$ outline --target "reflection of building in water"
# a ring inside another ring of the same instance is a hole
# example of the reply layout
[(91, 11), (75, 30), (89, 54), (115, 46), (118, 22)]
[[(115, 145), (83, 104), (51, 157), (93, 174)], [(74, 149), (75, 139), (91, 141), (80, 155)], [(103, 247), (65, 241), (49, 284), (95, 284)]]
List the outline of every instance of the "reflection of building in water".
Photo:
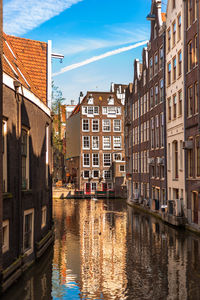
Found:
[(126, 213), (121, 212), (105, 211), (103, 202), (84, 201), (80, 203), (80, 244), (81, 266), (81, 290), (83, 297), (88, 297), (91, 299), (95, 299), (103, 294), (106, 300), (118, 297), (118, 299), (123, 299), (127, 284), (125, 266), (126, 268)]
[(78, 234), (78, 225), (79, 223), (77, 219), (78, 214), (75, 200), (67, 200), (67, 204), (63, 201), (59, 201), (55, 202), (54, 207), (54, 216), (56, 229), (56, 233), (54, 247), (54, 258), (53, 263), (54, 267), (53, 278), (53, 296), (59, 297), (64, 296), (65, 292), (65, 287), (69, 287), (77, 281), (79, 277), (79, 268), (80, 262), (79, 255), (80, 257)]

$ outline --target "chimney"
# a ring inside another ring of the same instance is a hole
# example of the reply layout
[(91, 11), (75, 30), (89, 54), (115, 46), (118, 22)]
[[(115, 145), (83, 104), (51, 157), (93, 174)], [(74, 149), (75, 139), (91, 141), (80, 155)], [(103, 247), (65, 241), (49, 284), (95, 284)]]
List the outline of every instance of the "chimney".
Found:
[(84, 97), (82, 90), (80, 93), (79, 99), (79, 103), (81, 103)]
[(75, 105), (75, 100), (71, 100), (71, 105)]

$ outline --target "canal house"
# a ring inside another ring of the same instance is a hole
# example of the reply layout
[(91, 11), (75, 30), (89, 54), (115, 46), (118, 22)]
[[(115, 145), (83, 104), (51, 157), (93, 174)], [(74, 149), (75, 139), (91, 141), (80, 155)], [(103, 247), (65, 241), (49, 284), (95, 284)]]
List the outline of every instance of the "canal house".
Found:
[(97, 191), (101, 191), (105, 192), (109, 190), (115, 190), (119, 196), (125, 185), (125, 165), (124, 142), (124, 106), (114, 92), (98, 92), (87, 92), (86, 96), (82, 99), (81, 103), (76, 107), (67, 121), (66, 131), (67, 153), (67, 167), (69, 171), (71, 179), (75, 186), (86, 194), (93, 194)]
[(51, 131), (51, 116), (50, 109), (47, 102), (48, 86), (48, 44), (43, 42), (34, 41), (4, 34), (3, 37), (3, 118), (2, 122), (3, 136), (3, 177), (3, 228), (2, 241), (3, 271), (1, 275), (2, 280), (1, 289), (3, 291), (9, 287), (21, 274), (25, 270), (38, 258), (41, 256), (53, 240), (52, 227), (52, 209), (51, 174), (52, 170)]

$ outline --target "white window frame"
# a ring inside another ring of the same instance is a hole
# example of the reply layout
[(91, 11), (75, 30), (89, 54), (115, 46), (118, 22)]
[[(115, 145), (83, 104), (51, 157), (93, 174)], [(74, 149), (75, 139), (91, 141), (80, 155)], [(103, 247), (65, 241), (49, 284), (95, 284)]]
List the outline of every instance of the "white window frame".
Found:
[[(112, 178), (112, 173), (110, 169), (108, 170), (104, 170), (103, 173), (103, 178), (106, 180), (111, 180)], [(110, 173), (110, 177), (108, 178), (105, 177), (105, 173), (109, 173), (108, 172)]]
[(43, 206), (41, 212), (41, 228), (44, 228), (46, 226), (47, 222), (47, 206)]
[[(89, 179), (90, 177), (90, 170), (83, 170), (83, 178), (85, 179)], [(87, 177), (85, 176), (85, 172), (89, 172), (89, 176)]]
[[(125, 172), (125, 166), (126, 165), (119, 165), (119, 173), (120, 172)], [(123, 171), (121, 170), (120, 169), (122, 166), (124, 169)]]
[[(111, 150), (111, 136), (103, 136), (103, 150)], [(109, 138), (109, 142), (110, 146), (109, 147), (105, 147), (104, 140), (105, 138)]]
[[(88, 153), (83, 153), (83, 167), (90, 167), (90, 154)], [(84, 157), (85, 155), (89, 155), (89, 164), (87, 165), (84, 164)]]
[[(92, 150), (99, 150), (99, 136), (92, 136)], [(93, 141), (94, 143), (94, 138), (97, 138), (98, 142), (98, 147), (94, 147)]]
[(108, 105), (114, 105), (114, 98), (112, 96), (108, 98)]
[[(90, 148), (90, 136), (82, 136), (82, 149), (87, 150), (91, 149)], [(84, 139), (87, 138), (88, 138), (89, 144), (89, 146), (87, 147), (84, 146)]]
[[(32, 208), (33, 209), (25, 210), (24, 213), (23, 230), (23, 250), (24, 254), (30, 255), (33, 252), (34, 248), (34, 241), (33, 243), (34, 239), (34, 209)], [(24, 239), (25, 235), (24, 237), (25, 231), (25, 217), (28, 215), (32, 215), (31, 230), (32, 228), (31, 235), (31, 245), (30, 249), (25, 249), (24, 244)]]
[[(106, 167), (110, 167), (112, 163), (112, 160), (111, 153), (103, 153), (103, 166)], [(108, 165), (105, 164), (105, 155), (109, 155), (110, 159), (110, 164)]]
[[(92, 167), (99, 167), (99, 153), (92, 153)], [(98, 156), (98, 164), (94, 164), (94, 156), (98, 155), (96, 156)]]
[(82, 115), (87, 115), (87, 106), (82, 106)]
[[(88, 119), (82, 119), (82, 131), (85, 132), (89, 132), (90, 130), (90, 120)], [(88, 123), (88, 130), (84, 130), (83, 124), (84, 126), (84, 121), (87, 121)]]
[[(121, 132), (121, 120), (120, 119), (116, 119), (114, 120), (113, 121), (113, 131), (116, 132)], [(116, 126), (115, 123), (118, 122), (120, 123), (120, 130), (116, 130)]]
[[(93, 170), (92, 172), (92, 176), (94, 179), (98, 179), (99, 177), (99, 170)], [(98, 172), (98, 177), (96, 177), (94, 176), (94, 172)]]
[[(120, 136), (113, 136), (113, 149), (120, 149), (118, 150), (122, 149), (122, 137)], [(120, 140), (120, 144), (121, 146), (120, 147), (116, 147), (116, 144), (119, 144), (115, 142), (117, 141), (114, 140), (119, 138)]]
[[(97, 182), (91, 182), (91, 191), (94, 192), (97, 190), (97, 186)], [(94, 190), (93, 188), (93, 184), (96, 185), (96, 188)]]
[[(99, 119), (93, 119), (92, 122), (92, 132), (99, 132)], [(98, 124), (98, 130), (94, 130), (93, 128), (94, 124), (94, 120), (96, 122), (97, 120)]]
[[(9, 234), (10, 236), (9, 231), (9, 220), (5, 220), (4, 222), (3, 220), (2, 229), (2, 252), (3, 254), (9, 250)], [(3, 234), (4, 228), (6, 228), (5, 235), (5, 237)]]
[[(109, 119), (103, 119), (102, 122), (102, 131), (105, 132), (111, 132), (111, 120)], [(109, 130), (105, 130), (104, 127), (104, 125), (106, 127), (107, 126), (108, 127), (109, 126)], [(109, 125), (106, 125), (105, 124), (105, 122), (109, 122)]]
[[(122, 153), (114, 153), (113, 156), (113, 161), (119, 161), (117, 162), (122, 161)], [(115, 159), (115, 155), (120, 155), (121, 158), (118, 160)]]

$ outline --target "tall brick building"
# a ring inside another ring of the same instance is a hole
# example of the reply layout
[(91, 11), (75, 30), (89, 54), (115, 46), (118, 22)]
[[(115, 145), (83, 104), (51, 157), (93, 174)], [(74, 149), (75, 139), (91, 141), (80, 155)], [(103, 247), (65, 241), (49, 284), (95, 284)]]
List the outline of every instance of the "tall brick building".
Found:
[(93, 193), (97, 190), (102, 191), (111, 190), (123, 186), (125, 174), (124, 143), (124, 107), (119, 99), (117, 98), (115, 93), (109, 92), (87, 92), (81, 103), (77, 106), (72, 114), (67, 121), (67, 137), (67, 165), (73, 181), (79, 189), (83, 190), (87, 194)]
[(3, 39), (3, 118), (2, 122), (3, 128), (3, 169), (3, 185), (3, 224), (2, 247), (3, 269), (1, 287), (3, 291), (9, 287), (33, 261), (41, 256), (53, 240), (52, 223), (52, 198), (51, 173), (52, 169), (51, 144), (51, 116), (47, 101), (47, 88), (48, 84), (47, 79), (47, 60), (48, 46), (46, 43), (10, 36), (4, 34)]

